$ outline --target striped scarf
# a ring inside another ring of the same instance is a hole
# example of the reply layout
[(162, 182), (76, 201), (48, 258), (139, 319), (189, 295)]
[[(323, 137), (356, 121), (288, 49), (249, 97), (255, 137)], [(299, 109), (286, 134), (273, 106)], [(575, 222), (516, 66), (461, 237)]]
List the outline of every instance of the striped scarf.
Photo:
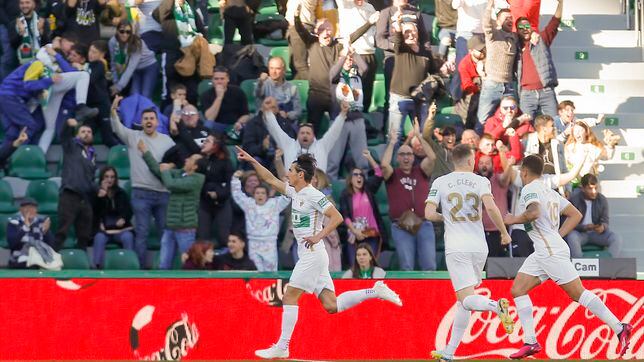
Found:
[(16, 32), (18, 32), (18, 22), (22, 23), (25, 30), (17, 50), (17, 57), (21, 65), (33, 60), (40, 47), (41, 37), (38, 28), (38, 16), (36, 12), (32, 12), (32, 18), (28, 21), (23, 14), (16, 22)]
[(191, 46), (197, 34), (197, 30), (194, 13), (187, 1), (184, 1), (183, 5), (180, 6), (177, 0), (175, 0), (175, 4), (173, 12), (178, 32), (179, 39), (182, 48), (185, 47)]

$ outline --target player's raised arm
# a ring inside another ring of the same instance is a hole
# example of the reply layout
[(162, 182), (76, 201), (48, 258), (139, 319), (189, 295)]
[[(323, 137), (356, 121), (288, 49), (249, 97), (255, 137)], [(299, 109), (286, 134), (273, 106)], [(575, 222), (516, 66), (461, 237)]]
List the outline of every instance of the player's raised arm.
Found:
[(559, 234), (563, 237), (567, 235), (571, 231), (580, 223), (583, 217), (580, 211), (571, 204), (569, 204), (562, 210), (561, 215), (566, 216), (565, 222), (561, 226), (559, 230)]
[(486, 210), (490, 218), (501, 234), (501, 241), (502, 245), (507, 245), (511, 243), (511, 238), (504, 224), (504, 221), (500, 212), (496, 204), (492, 195), (487, 194), (481, 197)]
[(286, 184), (273, 175), (270, 171), (263, 166), (254, 158), (240, 147), (236, 145), (237, 156), (240, 161), (245, 161), (250, 163), (254, 168), (258, 175), (260, 179), (267, 183), (274, 188), (274, 189), (282, 194), (286, 194), (285, 187), (286, 189)]

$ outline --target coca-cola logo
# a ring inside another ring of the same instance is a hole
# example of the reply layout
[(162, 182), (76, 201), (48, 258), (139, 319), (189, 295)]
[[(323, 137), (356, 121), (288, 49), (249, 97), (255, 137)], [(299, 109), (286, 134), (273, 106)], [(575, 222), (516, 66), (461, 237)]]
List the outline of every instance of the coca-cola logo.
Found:
[[(577, 303), (571, 300), (566, 307), (534, 305), (533, 311), (536, 336), (544, 348), (543, 352), (551, 359), (567, 359), (571, 358), (592, 359), (596, 357), (614, 359), (619, 357), (619, 342), (611, 328), (600, 321), (593, 314)], [(492, 312), (472, 312), (469, 326), (464, 335), (461, 343), (462, 347), (470, 344), (496, 346), (504, 346), (466, 355), (458, 355), (459, 359), (510, 357), (523, 343), (523, 334), (514, 305), (509, 312), (516, 322), (515, 331), (510, 335), (505, 334), (499, 318)], [(622, 322), (629, 323), (634, 327), (628, 351), (624, 355), (623, 359), (644, 359), (644, 327), (644, 312), (644, 296), (637, 297), (619, 288), (605, 289), (598, 288), (590, 291), (597, 295), (616, 315)], [(456, 309), (455, 303), (444, 316), (437, 329), (435, 340), (436, 349), (441, 350), (446, 346)], [(491, 291), (485, 287), (475, 291), (479, 294), (491, 297)], [(508, 342), (516, 347), (506, 348)], [(620, 310), (626, 313), (616, 313)]]
[(134, 355), (137, 359), (144, 360), (164, 360), (177, 361), (187, 356), (189, 351), (195, 347), (199, 339), (199, 332), (195, 323), (190, 323), (186, 313), (182, 313), (181, 318), (168, 326), (161, 347), (150, 353), (143, 355), (139, 352), (140, 333), (143, 328), (151, 323), (155, 307), (149, 305), (140, 309), (135, 316), (132, 322), (130, 333), (130, 344)]
[(256, 281), (246, 281), (246, 287), (251, 296), (256, 300), (263, 304), (278, 307), (282, 307), (282, 299), (285, 291), (288, 284), (288, 280), (277, 279), (268, 285), (257, 285)]

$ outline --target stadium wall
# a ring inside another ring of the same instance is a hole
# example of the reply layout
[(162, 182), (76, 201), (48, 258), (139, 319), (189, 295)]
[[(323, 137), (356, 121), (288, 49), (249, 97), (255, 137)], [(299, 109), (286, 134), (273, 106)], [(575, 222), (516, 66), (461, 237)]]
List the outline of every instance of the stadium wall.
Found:
[[(103, 359), (160, 359), (171, 360), (254, 359), (253, 351), (268, 346), (278, 338), (281, 318), (281, 298), (287, 279), (277, 278), (190, 279), (44, 278), (0, 278), (1, 297), (0, 360), (38, 359), (68, 360)], [(425, 279), (387, 280), (388, 285), (399, 293), (404, 303), (402, 308), (377, 300), (370, 300), (350, 310), (334, 315), (327, 315), (315, 298), (306, 295), (300, 303), (300, 314), (291, 345), (291, 359), (428, 359), (430, 350), (446, 345), (455, 309), (455, 301), (449, 280)], [(538, 338), (545, 349), (536, 357), (558, 359), (616, 359), (617, 341), (610, 329), (574, 302), (549, 281), (532, 294)], [(634, 324), (634, 335), (626, 359), (644, 359), (644, 282), (635, 280), (586, 280), (585, 285), (601, 297), (619, 318)], [(458, 353), (458, 358), (492, 359), (506, 357), (521, 345), (521, 330), (517, 327), (512, 335), (506, 335), (498, 320), (489, 313), (475, 312)], [(486, 280), (477, 291), (482, 294), (509, 298), (510, 280)], [(336, 292), (370, 287), (374, 281), (358, 280), (335, 280)]]

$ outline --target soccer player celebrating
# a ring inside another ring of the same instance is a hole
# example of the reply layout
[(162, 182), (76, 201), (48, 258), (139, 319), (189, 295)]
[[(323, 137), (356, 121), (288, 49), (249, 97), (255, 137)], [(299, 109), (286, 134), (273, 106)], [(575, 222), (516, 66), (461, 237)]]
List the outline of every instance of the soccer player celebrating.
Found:
[[(494, 201), (489, 180), (473, 173), (475, 161), (475, 153), (469, 145), (461, 144), (453, 148), (452, 155), (455, 171), (434, 180), (426, 202), (425, 214), (427, 219), (433, 222), (445, 222), (445, 250), (447, 267), (457, 298), (457, 307), (449, 343), (443, 351), (432, 351), (432, 357), (444, 361), (451, 361), (469, 323), (470, 311), (489, 311), (497, 313), (507, 333), (511, 334), (514, 327), (513, 321), (508, 312), (509, 301), (501, 298), (498, 302), (487, 297), (475, 293), (475, 288), (481, 283), (483, 270), (488, 254), (488, 249), (481, 217), (483, 204), (495, 225), (501, 233), (501, 243), (506, 246), (512, 241), (506, 229), (500, 212)], [(437, 212), (438, 206), (442, 206), (442, 210), (449, 210), (449, 215), (443, 215)]]
[[(520, 359), (538, 353), (542, 348), (536, 338), (533, 317), (533, 307), (528, 293), (544, 281), (550, 279), (557, 283), (571, 298), (589, 310), (615, 331), (619, 340), (620, 358), (625, 353), (628, 347), (632, 329), (630, 324), (620, 322), (617, 318), (596, 295), (584, 288), (570, 258), (570, 250), (563, 238), (567, 234), (582, 220), (582, 214), (567, 200), (539, 180), (543, 172), (544, 162), (538, 155), (530, 155), (523, 159), (520, 174), (524, 186), (521, 191), (519, 210), (526, 210), (516, 216), (509, 214), (504, 217), (505, 225), (524, 224), (526, 231), (533, 242), (535, 251), (529, 255), (518, 272), (511, 290), (524, 333), (524, 346), (509, 357), (513, 359)], [(566, 220), (560, 227), (560, 215), (566, 216)]]
[[(323, 194), (310, 184), (316, 168), (315, 159), (309, 154), (302, 154), (291, 165), (287, 174), (288, 182), (281, 181), (244, 150), (237, 146), (239, 160), (251, 163), (260, 178), (282, 194), (292, 199), (292, 214), (293, 232), (298, 244), (299, 259), (293, 271), (287, 288), (282, 300), (283, 306), (281, 335), (277, 343), (266, 349), (255, 351), (256, 356), (267, 359), (278, 358), (289, 358), (289, 344), (298, 316), (298, 301), (304, 293), (315, 293), (327, 312), (334, 313), (346, 310), (368, 299), (379, 298), (403, 306), (399, 296), (381, 281), (375, 282), (374, 288), (344, 292), (336, 298), (334, 286), (328, 269), (329, 259), (324, 245), (318, 243), (344, 221), (342, 216)], [(324, 228), (321, 223), (322, 214), (330, 220)], [(342, 112), (348, 112), (348, 104), (342, 103)]]

